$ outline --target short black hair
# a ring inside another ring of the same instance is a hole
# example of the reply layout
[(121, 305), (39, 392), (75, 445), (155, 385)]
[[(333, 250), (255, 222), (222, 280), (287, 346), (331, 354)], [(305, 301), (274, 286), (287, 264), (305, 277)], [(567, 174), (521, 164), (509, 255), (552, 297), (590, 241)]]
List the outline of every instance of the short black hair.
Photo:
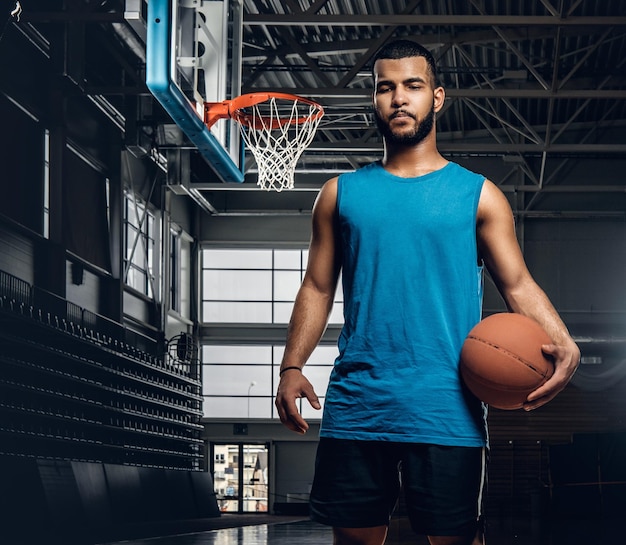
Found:
[(387, 43), (378, 50), (373, 57), (371, 66), (372, 76), (375, 80), (374, 67), (377, 60), (382, 59), (391, 59), (395, 60), (412, 57), (424, 57), (427, 62), (432, 78), (433, 87), (438, 86), (439, 82), (438, 72), (436, 62), (430, 51), (418, 43), (414, 41), (406, 39), (399, 39)]

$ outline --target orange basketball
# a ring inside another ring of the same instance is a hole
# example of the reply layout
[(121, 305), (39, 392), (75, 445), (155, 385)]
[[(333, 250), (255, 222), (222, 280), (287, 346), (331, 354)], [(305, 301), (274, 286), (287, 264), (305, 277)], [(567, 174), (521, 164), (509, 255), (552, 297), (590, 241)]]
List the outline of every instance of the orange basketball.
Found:
[(485, 318), (472, 329), (463, 344), (460, 363), (461, 376), (471, 392), (482, 401), (493, 407), (509, 410), (521, 408), (529, 393), (536, 389), (550, 378), (555, 370), (551, 358), (542, 352), (541, 345), (552, 344), (552, 340), (540, 325), (532, 319), (520, 314), (510, 313), (498, 313)]

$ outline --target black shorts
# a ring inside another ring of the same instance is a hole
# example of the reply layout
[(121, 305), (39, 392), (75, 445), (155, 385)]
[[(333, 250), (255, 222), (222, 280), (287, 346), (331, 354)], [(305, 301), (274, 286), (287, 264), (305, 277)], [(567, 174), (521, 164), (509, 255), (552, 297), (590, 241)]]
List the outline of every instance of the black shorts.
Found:
[(321, 438), (318, 448), (310, 502), (311, 518), (320, 523), (339, 528), (361, 528), (387, 525), (398, 500), (400, 488), (404, 490), (407, 513), (415, 533), (436, 536), (473, 535), (477, 530), (481, 514), (482, 494), (486, 471), (485, 449), (478, 447), (455, 447), (424, 444), (362, 441)]

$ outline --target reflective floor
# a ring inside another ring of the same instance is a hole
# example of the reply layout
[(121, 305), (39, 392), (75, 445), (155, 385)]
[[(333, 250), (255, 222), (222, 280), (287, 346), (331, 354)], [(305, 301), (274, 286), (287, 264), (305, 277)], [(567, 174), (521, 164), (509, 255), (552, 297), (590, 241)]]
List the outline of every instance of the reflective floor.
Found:
[[(626, 542), (623, 526), (617, 519), (599, 520), (578, 518), (569, 520), (549, 521), (519, 520), (491, 521), (488, 525), (486, 545), (621, 545)], [(304, 545), (313, 544), (317, 545), (332, 544), (332, 537), (330, 529), (307, 520), (296, 520), (289, 522), (280, 521), (236, 527), (197, 531), (162, 537), (155, 537), (119, 542), (115, 545)], [(427, 539), (413, 534), (405, 518), (399, 517), (392, 520), (386, 545), (428, 545)]]
[(300, 545), (332, 543), (331, 530), (308, 521), (290, 523), (266, 524), (234, 528), (230, 528), (180, 535), (123, 542), (127, 545), (248, 545), (264, 545), (268, 544), (285, 545)]

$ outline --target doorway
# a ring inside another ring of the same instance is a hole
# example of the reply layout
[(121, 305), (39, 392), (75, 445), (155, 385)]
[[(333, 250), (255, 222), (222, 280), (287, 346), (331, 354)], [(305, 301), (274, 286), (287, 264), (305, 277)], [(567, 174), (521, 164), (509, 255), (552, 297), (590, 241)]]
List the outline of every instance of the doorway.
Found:
[(238, 513), (267, 512), (269, 494), (268, 485), (269, 479), (268, 470), (269, 446), (265, 444), (221, 443), (211, 443), (211, 469), (218, 505), (221, 512)]

